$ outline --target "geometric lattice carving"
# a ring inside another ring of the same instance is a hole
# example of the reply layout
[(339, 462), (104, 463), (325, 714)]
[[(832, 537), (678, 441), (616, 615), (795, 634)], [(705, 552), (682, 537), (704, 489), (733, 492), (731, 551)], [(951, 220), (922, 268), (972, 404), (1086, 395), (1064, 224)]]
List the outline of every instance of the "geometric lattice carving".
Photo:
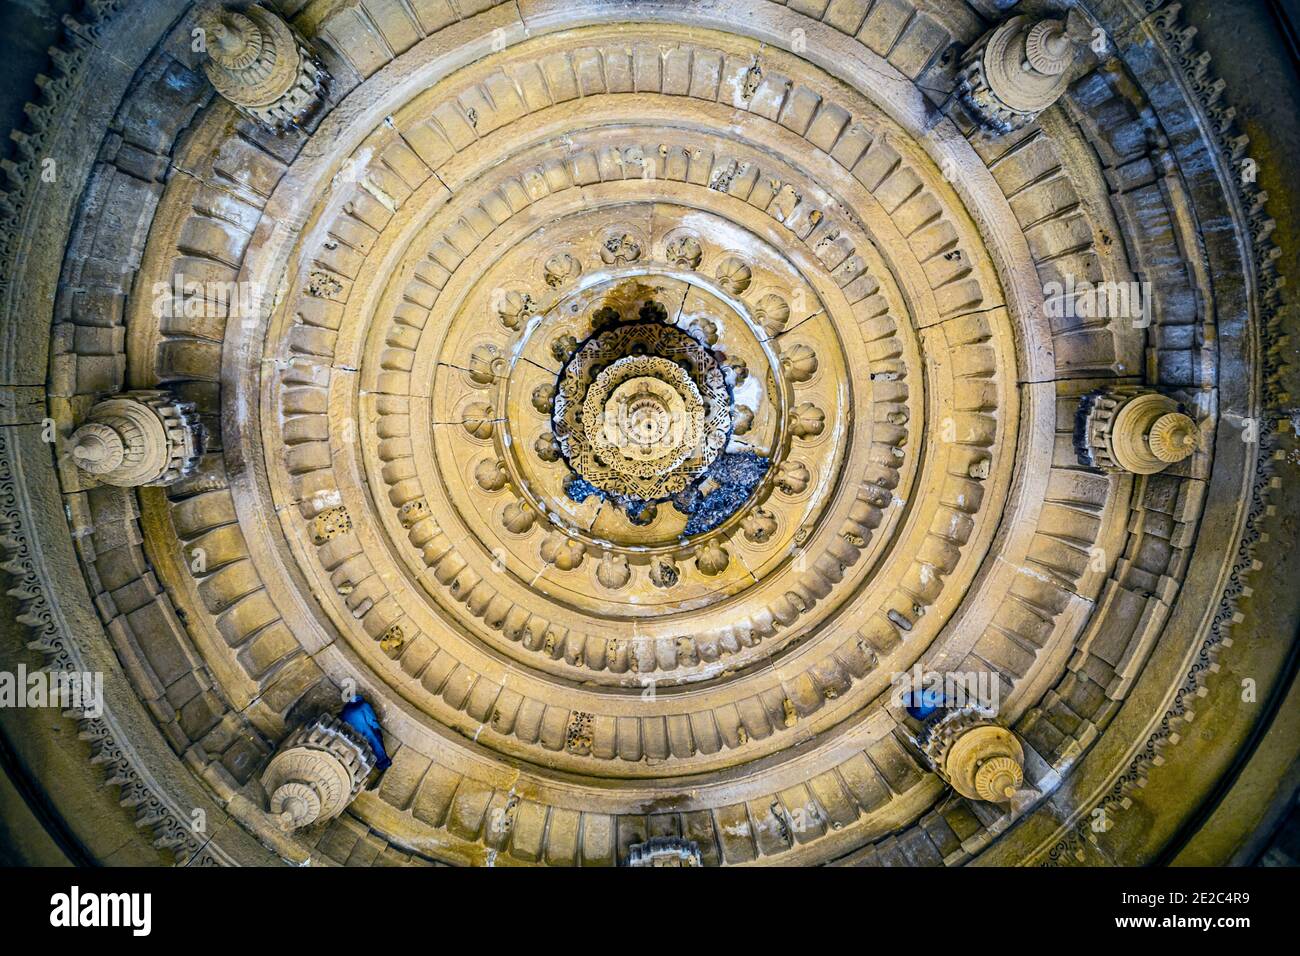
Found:
[(574, 470), (593, 485), (617, 497), (646, 501), (674, 495), (705, 470), (725, 446), (731, 424), (730, 397), (723, 374), (708, 350), (698, 341), (675, 327), (657, 322), (642, 322), (619, 326), (595, 336), (581, 347), (561, 374), (554, 407), (555, 439)]

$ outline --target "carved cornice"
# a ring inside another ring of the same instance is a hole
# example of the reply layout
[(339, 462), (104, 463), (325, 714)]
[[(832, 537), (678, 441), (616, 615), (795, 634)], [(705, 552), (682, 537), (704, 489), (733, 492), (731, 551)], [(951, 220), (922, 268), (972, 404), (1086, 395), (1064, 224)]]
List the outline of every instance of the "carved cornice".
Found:
[(16, 158), (0, 161), (0, 169), (4, 174), (3, 188), (0, 192), (0, 296), (8, 296), (16, 269), (20, 240), (30, 226), (29, 216), (35, 211), (34, 195), (41, 185), (43, 160), (52, 155), (50, 137), (60, 127), (60, 114), (68, 105), (72, 92), (82, 84), (88, 60), (103, 35), (104, 22), (128, 4), (129, 0), (88, 0), (85, 6), (85, 22), (69, 15), (63, 18), (64, 29), (63, 42), (49, 49), (54, 76), (38, 76), (39, 99), (25, 106), (26, 125), (10, 132)]
[[(8, 595), (19, 602), (18, 622), (30, 630), (29, 648), (44, 655), (47, 669), (81, 674), (88, 671), (77, 644), (58, 622), (58, 618), (48, 603), (44, 565), (29, 537), (26, 520), (28, 501), (17, 479), (13, 458), (13, 437), (11, 429), (0, 427), (0, 550), (4, 557), (0, 567), (9, 577)], [(91, 761), (104, 776), (104, 786), (119, 787), (119, 803), (131, 813), (137, 827), (150, 833), (152, 847), (172, 854), (179, 865), (215, 865), (223, 861), (220, 855), (195, 833), (192, 817), (173, 805), (166, 792), (149, 783), (132, 748), (121, 746), (110, 712), (100, 717), (89, 717), (70, 712), (66, 715), (76, 723), (78, 737), (91, 747)]]
[[(5, 176), (0, 200), (0, 372), (8, 383), (16, 362), (14, 331), (41, 316), (16, 299), (21, 257), (31, 253), (34, 235), (57, 227), (58, 220), (39, 193), (54, 186), (43, 175), (48, 157), (58, 162), (54, 174), (67, 196), (80, 193), (72, 184), (88, 172), (96, 152), (69, 149), (66, 140), (69, 124), (79, 117), (78, 96), (109, 59), (115, 71), (125, 65), (121, 46), (115, 55), (104, 50), (131, 4), (128, 0), (87, 0), (79, 17), (64, 16), (62, 41), (49, 50), (54, 75), (38, 77), (39, 98), (25, 107), (26, 125), (11, 132), (15, 157), (0, 163)], [(0, 567), (9, 578), (8, 594), (19, 602), (18, 622), (31, 630), (29, 648), (43, 654), (48, 669), (83, 673), (87, 669), (77, 640), (59, 623), (63, 618), (50, 606), (48, 569), (43, 551), (31, 538), (35, 500), (26, 486), (30, 473), (23, 465), (17, 428), (0, 424)], [(181, 865), (210, 865), (227, 860), (196, 831), (188, 809), (176, 806), (167, 790), (156, 785), (131, 746), (124, 746), (111, 710), (94, 719), (70, 712), (78, 737), (90, 745), (92, 763), (103, 776), (105, 787), (118, 787), (119, 801), (155, 849), (168, 852)], [(61, 243), (49, 260), (57, 268), (65, 256)], [(54, 469), (37, 468), (45, 480), (54, 482)], [(151, 12), (165, 19), (168, 5), (160, 4)], [(40, 428), (40, 418), (17, 420), (19, 426), (34, 420)], [(65, 527), (62, 513), (52, 519)]]
[(1144, 786), (1162, 761), (1161, 752), (1176, 743), (1193, 712), (1193, 701), (1203, 695), (1207, 679), (1217, 670), (1216, 658), (1231, 642), (1231, 626), (1240, 619), (1238, 601), (1250, 590), (1246, 582), (1257, 569), (1254, 554), (1269, 522), (1269, 485), (1276, 471), (1276, 460), (1280, 452), (1279, 429), (1289, 397), (1282, 391), (1281, 374), (1287, 363), (1284, 357), (1282, 278), (1276, 268), (1281, 252), (1271, 238), (1276, 224), (1266, 213), (1267, 194), (1252, 178), (1231, 174), (1247, 152), (1249, 138), (1236, 127), (1236, 110), (1222, 100), (1226, 82), (1213, 76), (1210, 55), (1196, 46), (1197, 29), (1180, 22), (1182, 3), (1146, 0), (1141, 28), (1150, 34), (1178, 66), (1197, 106), (1201, 109), (1221, 159), (1227, 164), (1229, 174), (1218, 178), (1233, 188), (1232, 194), (1245, 216), (1256, 283), (1260, 397), (1256, 433), (1258, 440), (1250, 489), (1250, 501), (1225, 588), (1205, 639), (1158, 725), (1134, 755), (1099, 802), (1079, 808), (1074, 821), (1040, 859), (1040, 866), (1064, 865), (1081, 854), (1083, 845), (1098, 842), (1093, 826), (1097, 810), (1113, 815), (1131, 807), (1133, 791)]

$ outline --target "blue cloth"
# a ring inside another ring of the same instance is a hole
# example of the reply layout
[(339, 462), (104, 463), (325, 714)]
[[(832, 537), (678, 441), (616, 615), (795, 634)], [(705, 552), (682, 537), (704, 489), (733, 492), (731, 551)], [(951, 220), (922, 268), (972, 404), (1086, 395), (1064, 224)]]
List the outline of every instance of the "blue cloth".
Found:
[(344, 705), (339, 718), (351, 727), (367, 741), (373, 750), (377, 759), (376, 768), (382, 771), (392, 764), (384, 747), (377, 717), (371, 705), (358, 694)]
[(926, 688), (918, 692), (914, 692), (909, 696), (906, 708), (910, 715), (919, 720), (924, 720), (945, 709), (946, 702), (941, 689), (935, 688)]

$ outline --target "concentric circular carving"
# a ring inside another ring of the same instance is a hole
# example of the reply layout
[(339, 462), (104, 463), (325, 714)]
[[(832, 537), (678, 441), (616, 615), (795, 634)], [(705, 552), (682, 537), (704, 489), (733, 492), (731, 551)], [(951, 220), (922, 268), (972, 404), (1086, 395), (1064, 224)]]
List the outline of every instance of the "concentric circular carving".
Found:
[[(640, 762), (657, 754), (688, 767), (724, 767), (734, 750), (774, 754), (806, 717), (831, 730), (921, 650), (912, 635), (937, 632), (956, 601), (923, 621), (973, 533), (993, 449), (1002, 444), (1000, 405), (1011, 398), (996, 335), (998, 281), (973, 244), (960, 257), (963, 290), (936, 304), (935, 282), (884, 209), (856, 179), (840, 183), (841, 198), (819, 185), (836, 177), (772, 157), (796, 149), (781, 126), (754, 126), (756, 142), (671, 127), (672, 94), (650, 95), (646, 123), (627, 124), (615, 102), (588, 101), (589, 127), (567, 133), (568, 158), (558, 165), (530, 131), (551, 112), (520, 125), (517, 153), (503, 128), (490, 150), (465, 150), (467, 180), (448, 201), (432, 190), (426, 219), (417, 189), (405, 214), (377, 232), (369, 256), (394, 255), (407, 266), (361, 271), (340, 314), (339, 340), (354, 343), (356, 378), (331, 382), (327, 404), (344, 409), (358, 400), (364, 486), (339, 472), (355, 448), (331, 435), (331, 464), (310, 472), (314, 486), (337, 489), (349, 514), (376, 512), (385, 534), (366, 524), (343, 566), (335, 542), (314, 545), (322, 589), (347, 580), (374, 580), (356, 626), (358, 653), (400, 622), (405, 643), (386, 645), (414, 703), (472, 732), (472, 698), (451, 694), (440, 659), (479, 686), (502, 686), (497, 654), (526, 668), (508, 676), (518, 710), (497, 712), (479, 743), (539, 760), (547, 745), (526, 713), (559, 692), (572, 712), (591, 715), (599, 746), (544, 759), (575, 768), (595, 759), (617, 774), (659, 774)], [(920, 482), (919, 430), (928, 411), (963, 424), (962, 434), (926, 459), (934, 477)], [(599, 688), (645, 688), (647, 679), (664, 692), (636, 705)], [(628, 442), (625, 427), (638, 410), (660, 441)], [(936, 200), (945, 193), (941, 172), (918, 155), (914, 161)], [(634, 155), (660, 157), (658, 177), (632, 176)], [(927, 367), (922, 337), (945, 341), (933, 354), (964, 358)], [(694, 183), (697, 162), (728, 173), (726, 182)], [(426, 114), (417, 101), (392, 117), (400, 131)], [(967, 418), (962, 379), (983, 393), (982, 408)], [(311, 281), (291, 309), (304, 315), (313, 309)], [(950, 314), (931, 330), (913, 316)], [(837, 213), (850, 204), (866, 211), (860, 219)]]
[[(647, 504), (677, 495), (709, 469), (728, 442), (732, 426), (731, 397), (721, 368), (704, 346), (681, 331), (655, 321), (624, 324), (596, 333), (577, 350), (561, 372), (553, 416), (554, 433), (562, 453), (577, 478), (613, 499), (633, 518)], [(666, 313), (661, 304), (647, 300), (641, 313)], [(622, 318), (609, 315), (606, 320), (622, 324)]]
[[(644, 24), (615, 24), (601, 5), (488, 10), (400, 47), (401, 31), (343, 44), (370, 21), (320, 8), (299, 19), (357, 59), (320, 122), (272, 142), (214, 107), (184, 132), (161, 201), (133, 289), (199, 268), (267, 292), (248, 316), (156, 316), (132, 293), (125, 370), (145, 384), (166, 381), (220, 433), (196, 471), (129, 502), (96, 480), (133, 459), (132, 435), (93, 419), (88, 383), (113, 363), (56, 350), (50, 364), (70, 449), (66, 512), (89, 526), (79, 552), (114, 628), (174, 625), (183, 653), (131, 649), (131, 660), (192, 663), (223, 713), (187, 744), (188, 760), (237, 738), (269, 745), (223, 767), (260, 767), (302, 709), (352, 684), (376, 706), (394, 763), (378, 788), (352, 807), (400, 846), (506, 853), (524, 862), (616, 861), (653, 826), (701, 844), (706, 862), (833, 859), (896, 833), (959, 833), (936, 857), (962, 859), (994, 831), (960, 800), (1005, 805), (1055, 785), (1123, 705), (1173, 614), (1220, 450), (1208, 446), (1219, 412), (1202, 347), (1213, 330), (1160, 324), (1199, 299), (1176, 282), (1212, 273), (1184, 210), (1193, 207), (1166, 143), (1157, 157), (1150, 114), (1104, 131), (1065, 109), (1038, 124), (1041, 101), (1077, 95), (1114, 119), (1134, 106), (1075, 73), (1075, 22), (989, 24), (981, 76), (1016, 114), (1004, 139), (982, 135), (954, 93), (969, 65), (945, 53), (979, 46), (981, 17), (942, 16), (925, 4), (893, 24), (879, 5), (850, 25), (852, 4), (783, 5), (736, 3), (768, 18), (724, 26), (711, 11), (647, 4)], [(997, 723), (927, 753), (927, 709), (897, 693), (904, 675), (981, 674), (998, 701)], [(1166, 263), (1155, 328), (1053, 310), (1049, 286), (1065, 275), (1129, 282), (1135, 263)], [(342, 813), (356, 782), (335, 770), (279, 761), (268, 812), (299, 823)], [(120, 577), (144, 561), (132, 551), (99, 568), (93, 549), (134, 513), (148, 531), (151, 591)], [(259, 63), (263, 35), (236, 18), (212, 60), (229, 72)], [(1076, 424), (1132, 466), (1125, 472), (1079, 462)], [(1164, 390), (1132, 406), (1142, 427), (1122, 429), (1120, 399)], [(110, 348), (112, 336), (72, 331), (55, 340)], [(821, 53), (771, 43), (797, 26)], [(161, 702), (190, 683), (177, 672), (147, 699)], [(173, 740), (200, 722), (191, 708), (167, 726)]]

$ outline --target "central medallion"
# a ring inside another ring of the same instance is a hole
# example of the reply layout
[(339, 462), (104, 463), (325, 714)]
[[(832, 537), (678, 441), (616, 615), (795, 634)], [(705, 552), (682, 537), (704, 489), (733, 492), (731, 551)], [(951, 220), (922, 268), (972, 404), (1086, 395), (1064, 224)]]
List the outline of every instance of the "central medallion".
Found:
[[(761, 583), (766, 572), (780, 567), (817, 531), (851, 428), (829, 428), (826, 409), (849, 407), (844, 367), (834, 347), (819, 357), (819, 345), (835, 341), (816, 292), (780, 254), (746, 233), (690, 210), (619, 206), (595, 229), (585, 213), (548, 229), (546, 240), (527, 263), (504, 259), (470, 299), (444, 354), (459, 357), (439, 364), (433, 385), (432, 447), (419, 459), (439, 471), (466, 531), (483, 542), (495, 572), (510, 571), (510, 577), (483, 580), (521, 582), (576, 607), (609, 609), (610, 600), (635, 619), (704, 606)], [(843, 532), (857, 542), (867, 540), (856, 522)], [(644, 228), (652, 218), (665, 224), (653, 234)], [(421, 512), (408, 508), (403, 520), (414, 521)]]
[(578, 347), (559, 375), (552, 421), (559, 449), (579, 481), (621, 505), (631, 517), (640, 513), (646, 505), (679, 494), (708, 469), (726, 446), (732, 429), (732, 397), (723, 370), (708, 347), (694, 336), (661, 320), (666, 313), (660, 304), (648, 301), (641, 310), (642, 320), (624, 324), (613, 318)]
[(682, 368), (659, 356), (629, 356), (616, 362), (600, 374), (588, 393), (583, 409), (583, 421), (587, 437), (602, 460), (610, 460), (621, 473), (648, 477), (662, 474), (680, 463), (698, 439), (703, 421), (703, 406), (698, 390)]

